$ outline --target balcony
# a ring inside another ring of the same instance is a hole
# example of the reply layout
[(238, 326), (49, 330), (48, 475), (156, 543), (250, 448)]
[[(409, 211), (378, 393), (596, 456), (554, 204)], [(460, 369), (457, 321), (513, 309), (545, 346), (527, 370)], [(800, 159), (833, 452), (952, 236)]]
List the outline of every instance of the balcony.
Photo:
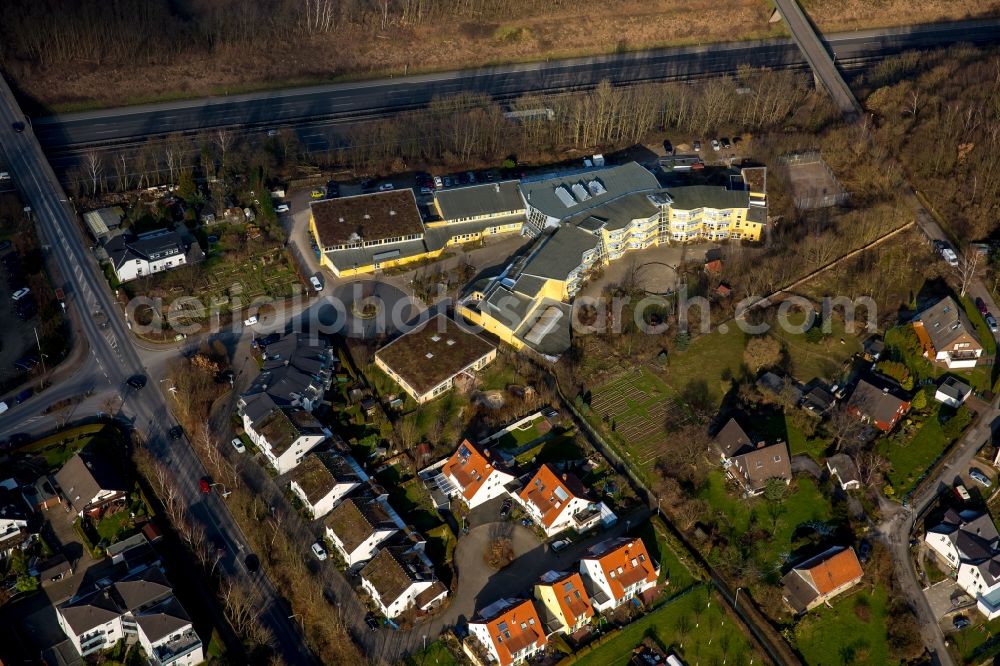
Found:
[(202, 643), (196, 632), (192, 628), (188, 628), (179, 636), (171, 640), (153, 646), (154, 655), (151, 661), (158, 666), (166, 666), (202, 648)]

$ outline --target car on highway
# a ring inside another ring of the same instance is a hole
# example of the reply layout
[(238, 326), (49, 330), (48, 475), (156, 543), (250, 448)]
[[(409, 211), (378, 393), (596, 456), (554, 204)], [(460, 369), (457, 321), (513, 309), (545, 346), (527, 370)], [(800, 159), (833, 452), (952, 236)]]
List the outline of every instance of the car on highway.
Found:
[(693, 143), (693, 150), (697, 152), (701, 152), (702, 148), (702, 146), (700, 140), (694, 140)]
[(1000, 328), (995, 317), (991, 314), (987, 313), (985, 320), (988, 326), (990, 331), (994, 334), (1000, 332)]
[(290, 208), (288, 204), (280, 204), (275, 207), (275, 213), (281, 214), (290, 212)]
[(324, 198), (325, 194), (324, 190), (316, 188), (311, 191), (310, 196), (313, 199), (320, 199)]
[(394, 190), (394, 185), (391, 183), (384, 183), (378, 186), (378, 192), (386, 192)]
[(240, 438), (236, 437), (231, 440), (232, 447), (238, 452), (242, 454), (246, 452), (246, 448), (244, 444)]
[(988, 314), (988, 308), (985, 302), (981, 297), (976, 297), (975, 302), (976, 306), (980, 313), (984, 316)]
[(311, 550), (313, 554), (317, 559), (321, 561), (325, 561), (328, 557), (327, 553), (325, 549), (319, 542), (316, 542), (311, 545)]
[(168, 435), (171, 440), (178, 440), (182, 438), (184, 433), (183, 428), (179, 425), (169, 428)]
[(33, 389), (29, 388), (23, 390), (16, 395), (14, 399), (15, 405), (20, 405), (28, 399), (33, 395)]
[(554, 552), (560, 552), (570, 546), (572, 542), (570, 538), (566, 538), (555, 541), (550, 544), (550, 549)]
[(443, 189), (444, 185), (442, 180), (440, 176), (434, 176), (433, 179), (434, 185), (437, 190)]
[(138, 390), (144, 388), (147, 383), (147, 379), (144, 375), (138, 374), (132, 376), (127, 380), (127, 384), (134, 389)]
[(970, 626), (971, 622), (966, 616), (958, 615), (953, 618), (953, 625), (956, 630), (961, 630)]
[(309, 279), (312, 286), (316, 292), (321, 292), (323, 289), (323, 284), (317, 276), (313, 275)]
[(512, 502), (509, 498), (504, 500), (502, 504), (500, 509), (499, 516), (502, 519), (508, 519), (512, 506)]
[(30, 288), (25, 287), (20, 289), (19, 289), (12, 294), (12, 300), (17, 301), (28, 295), (30, 292)]
[(199, 481), (199, 488), (201, 493), (206, 494), (211, 494), (212, 483), (210, 477), (202, 477)]
[(24, 122), (16, 121), (11, 125), (15, 132), (19, 133), (23, 133), (26, 127)]
[(713, 138), (710, 142), (712, 149), (717, 152), (721, 149), (721, 145), (719, 141), (718, 140)]
[(252, 316), (244, 320), (244, 325), (247, 326), (253, 326), (257, 324), (258, 322), (258, 317), (256, 316)]
[(992, 487), (992, 482), (982, 471), (974, 467), (969, 469), (969, 475), (974, 481), (987, 488)]

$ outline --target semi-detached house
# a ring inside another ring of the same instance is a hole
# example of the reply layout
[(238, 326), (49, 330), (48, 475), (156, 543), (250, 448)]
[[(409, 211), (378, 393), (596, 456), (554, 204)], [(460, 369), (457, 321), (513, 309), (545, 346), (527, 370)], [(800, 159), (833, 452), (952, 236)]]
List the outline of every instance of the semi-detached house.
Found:
[(597, 543), (580, 562), (580, 572), (587, 586), (594, 608), (600, 612), (617, 607), (656, 586), (659, 573), (658, 567), (650, 558), (642, 539), (620, 538)]
[(325, 535), (328, 540), (343, 559), (348, 567), (354, 567), (371, 559), (378, 551), (379, 547), (391, 537), (405, 530), (406, 526), (389, 504), (386, 496), (363, 495), (347, 498), (334, 508), (324, 519)]
[(468, 623), (469, 636), (463, 643), (463, 651), (479, 666), (510, 666), (525, 663), (544, 649), (547, 643), (546, 632), (532, 599), (504, 598), (482, 609), (476, 618)]
[(547, 464), (543, 464), (521, 490), (513, 496), (524, 509), (530, 518), (539, 524), (548, 536), (552, 536), (565, 530), (572, 529), (579, 533), (584, 533), (602, 524), (606, 526), (615, 523), (616, 517), (604, 503), (594, 501), (586, 488), (573, 474), (566, 472), (558, 473)]
[(595, 612), (579, 571), (560, 572), (550, 571), (544, 574), (534, 588), (534, 595), (542, 608), (546, 627), (551, 631), (559, 631), (567, 635), (572, 634), (587, 625), (594, 616)]
[(471, 509), (497, 497), (507, 494), (506, 485), (514, 480), (514, 476), (499, 468), (501, 461), (493, 456), (488, 448), (480, 447), (465, 439), (441, 469), (447, 485), (442, 491), (453, 497), (458, 496)]
[(280, 474), (286, 473), (295, 467), (305, 458), (306, 454), (331, 435), (311, 413), (300, 407), (278, 407), (267, 394), (258, 394), (245, 399), (242, 414), (244, 429), (248, 437), (259, 449), (272, 467)]
[(321, 518), (331, 511), (340, 501), (368, 480), (368, 476), (350, 456), (342, 456), (332, 452), (324, 451), (316, 453), (309, 453), (298, 466), (288, 475), (289, 488), (298, 497), (314, 519)]

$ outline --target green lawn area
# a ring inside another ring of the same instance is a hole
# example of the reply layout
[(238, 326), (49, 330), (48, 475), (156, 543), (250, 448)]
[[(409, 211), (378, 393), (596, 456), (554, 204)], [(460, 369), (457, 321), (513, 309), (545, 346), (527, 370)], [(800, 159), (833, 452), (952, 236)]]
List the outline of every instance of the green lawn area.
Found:
[(576, 439), (576, 433), (575, 429), (570, 430), (560, 433), (517, 456), (516, 460), (521, 463), (531, 463), (535, 465), (540, 465), (544, 463), (571, 460), (577, 460), (585, 456)]
[(829, 440), (821, 438), (808, 439), (802, 431), (793, 425), (788, 417), (783, 414), (774, 414), (754, 421), (755, 434), (770, 440), (776, 438), (785, 438), (792, 456), (803, 454), (808, 455), (821, 464), (824, 458), (826, 450), (830, 444)]
[(950, 442), (942, 430), (938, 417), (940, 403), (933, 402), (934, 407), (911, 437), (905, 429), (892, 438), (882, 438), (877, 444), (878, 451), (889, 461), (891, 468), (886, 476), (898, 495), (904, 494), (910, 490), (917, 480), (943, 452)]
[(980, 622), (981, 616), (976, 613), (969, 613), (965, 615), (975, 623), (965, 629), (948, 635), (951, 645), (952, 654), (957, 657), (956, 662), (962, 664), (973, 664), (990, 663), (990, 658), (1000, 654), (1000, 618), (987, 622)]
[(721, 605), (723, 601), (708, 586), (701, 586), (627, 625), (606, 642), (583, 654), (572, 663), (582, 666), (624, 666), (630, 662), (632, 649), (648, 637), (673, 650), (688, 664), (726, 664), (730, 666), (745, 666), (751, 663), (762, 663), (761, 659), (734, 620), (726, 615)]
[(123, 510), (109, 516), (105, 517), (95, 525), (96, 531), (101, 540), (106, 541), (109, 545), (120, 540), (119, 535), (123, 533), (130, 521), (129, 511)]
[(654, 517), (644, 524), (638, 535), (643, 541), (650, 555), (659, 563), (661, 570), (661, 580), (669, 580), (669, 586), (666, 592), (668, 596), (676, 595), (696, 582), (691, 572), (679, 558), (677, 553), (665, 536), (666, 528)]
[(738, 376), (743, 362), (743, 353), (747, 337), (737, 326), (730, 324), (726, 333), (714, 332), (695, 338), (686, 351), (676, 351), (670, 356), (666, 373), (666, 381), (673, 388), (682, 393), (695, 382), (706, 381), (709, 396), (716, 405), (720, 403), (725, 393), (729, 388), (729, 382), (721, 380), (727, 370), (731, 376)]
[[(862, 342), (855, 333), (846, 333), (844, 322), (838, 317), (832, 317), (830, 322), (831, 326), (831, 334), (816, 342), (808, 341), (804, 333), (790, 332), (775, 324), (771, 330), (771, 335), (782, 342), (792, 363), (792, 373), (795, 378), (804, 383), (819, 378), (835, 382), (840, 380), (846, 363), (856, 354), (862, 351)], [(804, 317), (789, 316), (789, 321), (793, 326), (800, 325)]]
[(407, 524), (413, 525), (418, 531), (425, 532), (441, 525), (442, 521), (438, 515), (427, 493), (419, 479), (413, 478), (404, 482), (400, 482), (398, 469), (393, 466), (379, 474), (376, 478), (388, 491), (390, 504), (400, 515)]
[(522, 428), (516, 428), (509, 431), (497, 440), (497, 444), (499, 448), (510, 449), (515, 449), (525, 445), (537, 439), (543, 435), (537, 424), (541, 417)]
[(793, 537), (797, 528), (807, 523), (829, 521), (833, 513), (829, 499), (821, 492), (812, 477), (798, 475), (792, 483), (784, 500), (776, 505), (761, 498), (745, 500), (727, 488), (723, 470), (713, 470), (709, 475), (709, 480), (700, 497), (709, 503), (713, 511), (721, 514), (736, 535), (743, 535), (754, 525), (768, 533), (769, 540), (757, 544), (763, 564), (776, 566), (782, 562), (781, 554), (791, 552)]
[[(885, 665), (897, 663), (891, 658), (885, 627), (887, 595), (885, 588), (879, 585), (872, 594), (866, 589), (842, 597), (832, 602), (832, 609), (822, 605), (806, 614), (795, 627), (795, 642), (806, 663), (812, 666), (839, 666), (849, 664), (876, 664)], [(857, 609), (866, 605), (867, 609), (860, 611)], [(861, 618), (867, 615), (867, 621)]]
[(460, 662), (451, 651), (440, 639), (428, 645), (426, 649), (406, 657), (405, 666), (457, 666)]
[(100, 426), (84, 426), (53, 435), (34, 442), (18, 449), (18, 453), (42, 457), (49, 468), (59, 468), (74, 455), (86, 446), (92, 443), (97, 447), (110, 448), (118, 445), (112, 429), (101, 430)]

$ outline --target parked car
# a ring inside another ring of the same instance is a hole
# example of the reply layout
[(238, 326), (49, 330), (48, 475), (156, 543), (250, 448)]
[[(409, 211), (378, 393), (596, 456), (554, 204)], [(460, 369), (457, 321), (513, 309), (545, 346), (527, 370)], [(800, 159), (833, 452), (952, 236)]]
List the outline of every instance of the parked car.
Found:
[(25, 389), (17, 394), (14, 399), (15, 405), (19, 405), (28, 399), (33, 395), (33, 389), (29, 388)]
[(568, 538), (555, 541), (550, 544), (550, 549), (554, 552), (559, 552), (565, 549), (571, 545), (572, 541)]
[(310, 282), (312, 286), (316, 292), (321, 292), (323, 289), (323, 284), (316, 275), (309, 277)]
[(533, 526), (533, 522), (530, 518), (524, 517), (526, 518), (522, 518), (520, 522), (522, 526), (529, 527)]
[(444, 188), (444, 184), (440, 176), (434, 176), (433, 179), (434, 184), (435, 188), (439, 190)]
[(241, 439), (237, 437), (231, 440), (231, 444), (236, 451), (241, 454), (246, 452), (246, 448)]
[(281, 214), (290, 212), (290, 208), (288, 204), (280, 204), (275, 207), (275, 213)]
[(699, 152), (701, 152), (702, 148), (702, 146), (700, 140), (695, 140), (693, 143), (693, 147), (694, 151)]
[(447, 188), (452, 187), (455, 183), (453, 179), (449, 176), (445, 176), (443, 180), (444, 187)]
[(279, 135), (279, 131), (276, 129), (269, 129), (267, 132), (267, 136), (270, 137), (275, 137)]
[(958, 265), (958, 257), (954, 250), (950, 247), (946, 246), (939, 251), (939, 253), (942, 257), (949, 265), (954, 267)]
[(207, 477), (202, 477), (199, 481), (199, 488), (202, 494), (210, 494), (211, 492), (212, 484), (211, 480)]
[(713, 138), (710, 143), (713, 150), (717, 152), (721, 149), (721, 146), (718, 140)]
[(378, 186), (378, 192), (385, 192), (394, 190), (394, 185), (391, 183), (384, 183)]
[(143, 388), (147, 384), (147, 379), (144, 375), (138, 374), (134, 375), (127, 380), (127, 384), (134, 389), (138, 390)]
[(314, 542), (311, 547), (312, 554), (320, 561), (325, 561), (328, 557), (327, 553), (325, 549), (319, 542)]
[(183, 428), (179, 425), (169, 428), (168, 435), (171, 440), (178, 440), (182, 438), (184, 433)]
[(984, 316), (988, 314), (988, 308), (985, 302), (981, 297), (976, 297), (975, 302), (976, 306), (980, 313)]
[(379, 630), (380, 624), (378, 619), (373, 612), (369, 611), (365, 617), (365, 622), (368, 627), (373, 631)]
[(512, 507), (512, 501), (508, 498), (503, 501), (499, 514), (500, 518), (504, 519), (508, 518)]
[(1000, 329), (995, 318), (992, 314), (987, 313), (985, 319), (987, 324), (989, 328), (992, 333), (997, 333)]
[(323, 199), (325, 194), (324, 190), (316, 188), (311, 191), (310, 196), (313, 199)]
[(257, 324), (258, 322), (258, 317), (256, 316), (252, 316), (250, 317), (244, 321), (244, 325), (247, 326), (252, 326)]
[(429, 187), (425, 186), (421, 186), (419, 189), (420, 194), (425, 196), (429, 196), (433, 194), (433, 189)]
[(466, 181), (470, 184), (476, 184), (477, 180), (475, 173), (471, 171), (470, 171), (466, 173)]
[(953, 625), (956, 630), (960, 630), (965, 628), (971, 625), (971, 621), (966, 617), (961, 615), (958, 615), (953, 618)]
[(971, 497), (968, 491), (963, 484), (957, 484), (954, 488), (955, 493), (959, 500), (966, 502), (970, 501)]
[(865, 539), (860, 542), (858, 550), (858, 557), (860, 562), (863, 563), (867, 562), (870, 557), (872, 549), (872, 545), (869, 540)]
[(17, 121), (11, 124), (15, 132), (19, 133), (23, 133), (25, 129), (25, 122)]
[(664, 139), (663, 144), (664, 150), (666, 155), (673, 155), (674, 149), (670, 140), (668, 139)]
[(992, 482), (982, 471), (977, 468), (970, 468), (969, 472), (969, 476), (978, 483), (987, 488), (992, 487)]
[(729, 149), (731, 146), (729, 139), (727, 137), (723, 137), (720, 139), (721, 147), (724, 149)]
[(26, 296), (30, 293), (30, 288), (25, 287), (20, 289), (19, 289), (12, 294), (12, 298), (15, 302)]
[(248, 572), (252, 574), (257, 572), (260, 568), (260, 560), (255, 554), (251, 553), (246, 555), (244, 559), (244, 564)]
[(332, 180), (327, 182), (326, 189), (326, 194), (327, 198), (338, 198), (340, 195), (340, 184)]

